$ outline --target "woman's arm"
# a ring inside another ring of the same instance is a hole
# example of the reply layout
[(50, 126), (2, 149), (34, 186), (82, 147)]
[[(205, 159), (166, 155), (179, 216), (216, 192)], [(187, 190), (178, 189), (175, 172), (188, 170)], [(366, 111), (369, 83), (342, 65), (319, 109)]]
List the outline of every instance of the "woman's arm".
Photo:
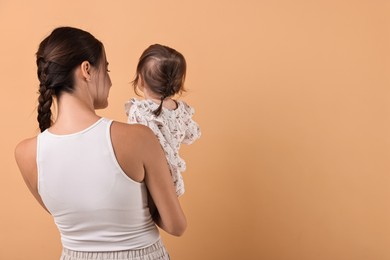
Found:
[(187, 225), (185, 217), (176, 194), (175, 188), (173, 182), (168, 166), (165, 155), (158, 140), (155, 136), (152, 131), (149, 131), (145, 141), (147, 144), (145, 151), (144, 161), (145, 171), (145, 182), (157, 209), (158, 214), (155, 216), (155, 220), (158, 225), (169, 233), (173, 235), (179, 236), (183, 234)]
[(37, 138), (35, 137), (33, 138), (27, 139), (21, 142), (16, 146), (15, 151), (15, 158), (20, 171), (25, 182), (30, 191), (43, 208), (48, 211), (43, 202), (38, 192), (38, 177), (36, 160), (37, 142)]
[(132, 125), (114, 122), (111, 128), (111, 136), (115, 154), (119, 163), (122, 168), (131, 179), (140, 182), (144, 181), (157, 210), (153, 217), (157, 225), (168, 233), (177, 236), (182, 235), (186, 228), (186, 220), (175, 191), (172, 178), (169, 170), (165, 155), (158, 140), (153, 132), (146, 126), (136, 124)]

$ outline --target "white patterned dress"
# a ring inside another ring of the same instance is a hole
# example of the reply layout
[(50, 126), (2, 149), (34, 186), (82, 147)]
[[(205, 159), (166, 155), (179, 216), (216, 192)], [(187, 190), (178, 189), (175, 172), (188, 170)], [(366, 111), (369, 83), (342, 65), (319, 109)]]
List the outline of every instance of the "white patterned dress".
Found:
[(133, 124), (142, 124), (148, 126), (155, 134), (159, 140), (161, 145), (164, 150), (176, 190), (177, 196), (181, 196), (185, 191), (183, 178), (181, 173), (185, 171), (186, 167), (186, 163), (179, 155), (179, 150), (182, 143), (187, 144), (191, 144), (202, 135), (201, 134), (199, 126), (192, 118), (195, 110), (183, 101), (177, 101), (178, 108), (170, 110), (163, 107), (160, 116), (155, 116), (153, 112), (160, 106), (151, 100), (140, 100), (133, 98), (125, 103), (125, 110), (128, 117), (128, 123)]

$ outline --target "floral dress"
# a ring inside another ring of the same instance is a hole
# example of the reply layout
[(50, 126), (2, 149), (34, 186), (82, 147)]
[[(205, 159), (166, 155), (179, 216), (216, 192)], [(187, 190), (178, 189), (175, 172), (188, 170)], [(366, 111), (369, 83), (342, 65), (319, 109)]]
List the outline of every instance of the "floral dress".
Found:
[(142, 124), (148, 126), (155, 134), (159, 140), (161, 145), (164, 150), (176, 190), (177, 196), (181, 196), (185, 191), (183, 179), (181, 173), (185, 171), (186, 167), (186, 163), (179, 155), (179, 151), (181, 143), (188, 144), (192, 143), (201, 136), (199, 125), (192, 119), (194, 113), (194, 109), (182, 101), (177, 101), (177, 108), (173, 110), (170, 110), (163, 107), (160, 115), (156, 116), (153, 112), (160, 106), (151, 100), (139, 100), (132, 97), (125, 105), (125, 110), (128, 117), (128, 123), (133, 124)]

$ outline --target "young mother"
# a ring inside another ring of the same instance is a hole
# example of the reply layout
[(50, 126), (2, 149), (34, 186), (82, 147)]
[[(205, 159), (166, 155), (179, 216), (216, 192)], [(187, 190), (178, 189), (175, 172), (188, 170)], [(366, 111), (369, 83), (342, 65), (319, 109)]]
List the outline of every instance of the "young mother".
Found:
[[(61, 27), (56, 29), (40, 43), (37, 55), (38, 76), (40, 84), (39, 93), (38, 120), (41, 132), (38, 136), (23, 141), (16, 147), (15, 155), (18, 166), (29, 189), (37, 200), (53, 217), (60, 232), (63, 249), (61, 260), (98, 259), (170, 259), (161, 239), (156, 224), (162, 229), (175, 236), (180, 236), (186, 228), (186, 220), (176, 195), (164, 153), (156, 137), (150, 129), (141, 125), (131, 125), (110, 120), (98, 116), (94, 110), (107, 107), (109, 91), (112, 84), (108, 72), (108, 65), (103, 44), (88, 32), (76, 28)], [(51, 107), (54, 99), (57, 103), (58, 111), (56, 120), (52, 122)], [(148, 200), (149, 194), (157, 209), (151, 216)]]

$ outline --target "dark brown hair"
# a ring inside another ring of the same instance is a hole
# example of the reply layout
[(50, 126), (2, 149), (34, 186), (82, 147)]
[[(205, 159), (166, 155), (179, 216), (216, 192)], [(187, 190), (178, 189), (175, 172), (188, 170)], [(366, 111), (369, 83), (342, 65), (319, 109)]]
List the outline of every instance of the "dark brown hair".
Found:
[(99, 66), (101, 60), (103, 56), (103, 44), (89, 33), (80, 29), (69, 27), (60, 27), (53, 30), (51, 34), (44, 39), (40, 44), (36, 55), (37, 73), (40, 84), (39, 91), (39, 97), (38, 114), (37, 118), (41, 132), (50, 127), (52, 123), (51, 115), (52, 117), (51, 107), (53, 100), (53, 96), (59, 97), (63, 91), (70, 93), (74, 90), (74, 69), (83, 62), (87, 61), (93, 66)]
[(153, 113), (158, 116), (161, 112), (164, 99), (175, 95), (176, 94), (180, 94), (185, 91), (184, 84), (186, 73), (186, 62), (184, 56), (176, 50), (169, 47), (158, 44), (155, 44), (148, 47), (142, 54), (139, 60), (137, 67), (136, 75), (134, 80), (132, 83), (134, 87), (134, 91), (138, 94), (137, 87), (141, 77), (144, 82), (150, 91), (159, 96), (161, 102), (158, 108)]

